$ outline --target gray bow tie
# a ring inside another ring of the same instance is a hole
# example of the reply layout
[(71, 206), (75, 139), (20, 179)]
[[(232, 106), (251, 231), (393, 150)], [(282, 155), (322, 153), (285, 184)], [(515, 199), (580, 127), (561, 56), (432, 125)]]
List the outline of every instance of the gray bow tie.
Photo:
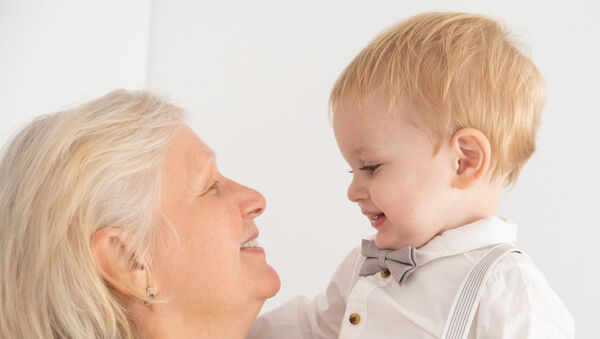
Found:
[(400, 283), (405, 279), (413, 272), (417, 265), (415, 261), (416, 250), (411, 247), (406, 247), (396, 250), (382, 250), (378, 248), (373, 240), (366, 240), (362, 239), (362, 255), (366, 257), (359, 273), (360, 276), (366, 276), (374, 274), (388, 268), (395, 280), (396, 280)]

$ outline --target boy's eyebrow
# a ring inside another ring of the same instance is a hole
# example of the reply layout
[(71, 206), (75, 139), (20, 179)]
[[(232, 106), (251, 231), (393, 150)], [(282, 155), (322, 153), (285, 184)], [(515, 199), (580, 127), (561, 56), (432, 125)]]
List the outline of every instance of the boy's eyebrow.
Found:
[(351, 148), (350, 151), (351, 153), (358, 154), (371, 152), (376, 149), (374, 148), (370, 148), (363, 146), (357, 146), (359, 147)]

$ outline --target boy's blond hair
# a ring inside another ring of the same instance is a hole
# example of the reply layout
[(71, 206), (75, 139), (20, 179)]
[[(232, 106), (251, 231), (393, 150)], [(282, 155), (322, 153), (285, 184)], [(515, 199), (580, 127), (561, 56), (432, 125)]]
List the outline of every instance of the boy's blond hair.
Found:
[(545, 99), (545, 85), (541, 75), (533, 63), (519, 51), (507, 37), (507, 31), (495, 21), (484, 16), (460, 13), (426, 13), (411, 18), (392, 27), (378, 36), (365, 47), (345, 69), (335, 84), (330, 97), (330, 105), (332, 110), (344, 99), (358, 104), (375, 89), (382, 89), (390, 107), (405, 100), (416, 112), (420, 121), (424, 123), (436, 145), (436, 151), (460, 128), (471, 127), (482, 131), (490, 141), (492, 152), (492, 178), (505, 174), (508, 185), (517, 179), (520, 169), (535, 150), (535, 137)]

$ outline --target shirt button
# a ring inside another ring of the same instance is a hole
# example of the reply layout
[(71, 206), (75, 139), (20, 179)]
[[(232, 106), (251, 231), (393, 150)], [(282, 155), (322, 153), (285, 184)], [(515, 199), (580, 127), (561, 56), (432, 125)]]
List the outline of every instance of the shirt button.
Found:
[(352, 313), (349, 317), (349, 322), (354, 325), (357, 325), (360, 321), (360, 315), (356, 313)]
[(386, 268), (382, 270), (381, 271), (380, 273), (383, 278), (387, 278), (391, 273), (389, 269)]

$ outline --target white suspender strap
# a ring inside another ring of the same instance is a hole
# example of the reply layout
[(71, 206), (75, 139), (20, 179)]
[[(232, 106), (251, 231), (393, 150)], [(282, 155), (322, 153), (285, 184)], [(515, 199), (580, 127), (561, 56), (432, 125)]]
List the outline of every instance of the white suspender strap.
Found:
[(512, 244), (506, 243), (494, 246), (469, 272), (463, 281), (455, 298), (446, 323), (442, 337), (444, 339), (466, 339), (470, 330), (472, 322), (485, 286), (487, 280), (495, 264), (508, 254), (512, 252), (522, 252)]

